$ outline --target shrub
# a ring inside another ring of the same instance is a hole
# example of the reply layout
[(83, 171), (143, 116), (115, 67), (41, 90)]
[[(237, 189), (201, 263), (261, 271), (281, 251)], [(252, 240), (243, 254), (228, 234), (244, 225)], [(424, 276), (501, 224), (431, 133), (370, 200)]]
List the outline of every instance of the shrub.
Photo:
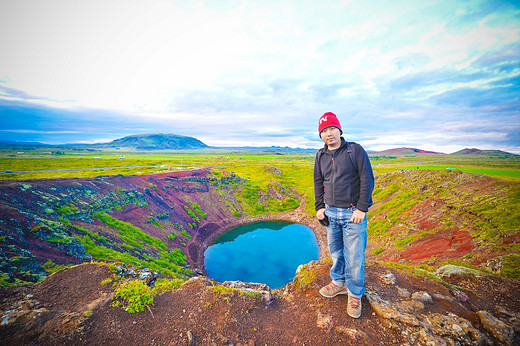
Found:
[(120, 306), (126, 311), (130, 313), (134, 313), (142, 311), (147, 307), (153, 303), (154, 296), (152, 291), (143, 281), (139, 280), (135, 280), (123, 283), (120, 287), (115, 290), (115, 297), (121, 299), (113, 302), (112, 306), (116, 307)]
[[(184, 229), (179, 233), (183, 236), (189, 239), (192, 239), (191, 235), (189, 235)], [(188, 224), (191, 226), (189, 227), (195, 228), (196, 226), (197, 225), (192, 226), (192, 224)]]
[(178, 235), (174, 232), (172, 232), (168, 237), (168, 239), (172, 240), (170, 241), (175, 241), (175, 240)]
[(150, 222), (154, 225), (161, 228), (166, 230), (166, 227), (159, 223), (157, 220), (153, 219)]
[(191, 206), (196, 213), (203, 218), (205, 218), (207, 217), (207, 213), (204, 213), (200, 205), (196, 203), (191, 203)]
[(187, 212), (188, 214), (194, 221), (199, 222), (200, 222), (200, 220), (194, 212), (189, 207), (185, 206), (184, 207), (184, 208)]
[(66, 268), (68, 266), (63, 265), (59, 265), (55, 264), (52, 260), (48, 260), (43, 266), (44, 268), (49, 274), (57, 272), (62, 270)]
[(153, 290), (154, 294), (156, 294), (168, 291), (174, 290), (178, 288), (185, 282), (184, 280), (175, 278), (176, 279), (171, 279), (163, 278), (165, 279), (160, 279), (156, 280), (154, 289)]

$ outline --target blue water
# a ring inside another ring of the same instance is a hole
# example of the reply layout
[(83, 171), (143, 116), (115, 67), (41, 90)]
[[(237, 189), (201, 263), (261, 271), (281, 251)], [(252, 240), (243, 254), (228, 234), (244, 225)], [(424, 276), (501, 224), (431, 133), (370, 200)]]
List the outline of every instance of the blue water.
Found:
[(208, 276), (220, 282), (237, 280), (245, 282), (253, 282), (264, 283), (273, 288), (281, 288), (294, 278), (296, 269), (300, 265), (319, 258), (319, 246), (312, 229), (304, 225), (285, 222), (258, 222), (237, 227), (220, 236), (205, 252), (205, 268)]

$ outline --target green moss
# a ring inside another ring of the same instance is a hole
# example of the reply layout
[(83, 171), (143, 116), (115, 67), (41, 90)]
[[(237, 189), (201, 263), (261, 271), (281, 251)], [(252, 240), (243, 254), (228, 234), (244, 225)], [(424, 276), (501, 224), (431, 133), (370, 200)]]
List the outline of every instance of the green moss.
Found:
[(317, 277), (317, 274), (315, 270), (310, 269), (308, 265), (303, 265), (300, 269), (300, 270), (296, 275), (293, 281), (296, 288), (302, 290), (306, 290), (312, 287), (312, 285), (315, 281)]
[(181, 279), (172, 279), (165, 278), (161, 279), (157, 279), (155, 283), (155, 285), (153, 289), (154, 294), (158, 294), (163, 292), (170, 291), (177, 289), (185, 283), (185, 280)]
[(196, 203), (191, 203), (191, 207), (200, 217), (205, 218), (207, 217), (207, 213), (204, 213), (200, 205)]
[(520, 280), (520, 255), (518, 254), (508, 254), (510, 255), (503, 256), (503, 263), (501, 273), (501, 275), (506, 277), (511, 278), (518, 280)]
[(193, 210), (191, 210), (188, 206), (184, 206), (184, 208), (190, 217), (196, 222), (200, 222), (200, 220)]
[(376, 256), (380, 254), (385, 251), (385, 248), (381, 246), (378, 247), (373, 249), (371, 254), (372, 256)]
[[(179, 233), (183, 236), (189, 239), (193, 239), (192, 238), (191, 234), (190, 236), (184, 229)], [(192, 226), (192, 224), (188, 224), (191, 226)], [(197, 226), (195, 225), (196, 226), (192, 228), (194, 228)]]
[(370, 236), (381, 236), (387, 233), (392, 225), (387, 221), (385, 220), (371, 220), (368, 225), (367, 230), (367, 234)]
[(402, 239), (399, 239), (395, 241), (395, 244), (397, 248), (401, 248), (406, 245), (413, 241), (414, 239), (414, 237), (410, 235)]
[(176, 263), (182, 264), (186, 264), (186, 257), (184, 253), (181, 249), (175, 248), (169, 252), (165, 253), (161, 253), (161, 256), (167, 259)]
[(43, 263), (43, 267), (49, 275), (50, 274), (51, 274), (62, 270), (68, 267), (72, 266), (72, 264), (66, 265), (58, 265), (53, 262), (54, 261), (48, 260), (44, 265)]
[(210, 286), (207, 288), (217, 294), (219, 298), (223, 298), (224, 299), (229, 303), (229, 297), (233, 296), (236, 294), (240, 295), (238, 296), (243, 296), (243, 295), (257, 298), (261, 298), (262, 296), (261, 292), (247, 290), (243, 290), (238, 288), (219, 285), (213, 285), (215, 286)]
[[(445, 265), (453, 265), (461, 267), (464, 267), (479, 271), (484, 272), (491, 274), (491, 273), (488, 269), (481, 267), (476, 266), (462, 260), (458, 259), (446, 259), (446, 260), (442, 262), (440, 266)], [(468, 256), (464, 256), (464, 258), (471, 258), (472, 256), (466, 257)]]
[(155, 238), (144, 232), (139, 228), (135, 226), (130, 223), (119, 220), (103, 212), (98, 212), (94, 214), (95, 218), (110, 226), (111, 226), (119, 230), (119, 233), (125, 241), (133, 246), (139, 246), (137, 240), (141, 241), (148, 244), (156, 249), (168, 250), (168, 246), (161, 240), (157, 238)]
[(67, 216), (75, 214), (79, 212), (79, 210), (74, 204), (70, 203), (69, 204), (63, 205), (57, 209), (57, 212)]
[(157, 220), (153, 219), (152, 221), (151, 219), (151, 223), (156, 226), (166, 230), (166, 227), (159, 223)]
[(97, 233), (99, 232), (94, 232), (94, 233), (82, 227), (75, 225), (70, 224), (70, 226), (71, 226), (82, 233), (87, 235), (92, 238), (102, 243), (108, 243), (108, 239), (103, 236), (101, 236)]
[(381, 262), (377, 261), (377, 263), (381, 264), (388, 267), (407, 273), (411, 275), (423, 277), (428, 277), (428, 278), (438, 282), (443, 282), (439, 277), (432, 273), (435, 269), (433, 267), (426, 265), (413, 266), (409, 265), (392, 262)]
[(170, 241), (175, 241), (175, 240), (178, 235), (174, 232), (172, 232), (168, 237), (168, 239), (172, 240)]
[[(145, 254), (141, 254), (146, 260), (124, 252), (120, 252), (110, 248), (96, 245), (92, 239), (88, 236), (84, 236), (82, 237), (74, 237), (83, 244), (87, 253), (91, 255), (94, 259), (106, 261), (118, 261), (139, 266), (145, 266), (160, 273), (174, 277), (190, 275), (191, 271), (180, 266), (169, 258), (168, 252), (164, 251), (161, 252), (159, 258)], [(174, 253), (173, 258), (182, 262), (182, 254)]]

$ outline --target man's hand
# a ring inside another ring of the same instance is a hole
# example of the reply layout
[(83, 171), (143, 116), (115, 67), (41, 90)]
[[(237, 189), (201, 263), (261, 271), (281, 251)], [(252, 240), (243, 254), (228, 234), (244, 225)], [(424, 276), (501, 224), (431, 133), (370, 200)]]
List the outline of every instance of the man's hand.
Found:
[(355, 223), (360, 223), (364, 220), (366, 213), (357, 209), (355, 209), (352, 216), (350, 220), (350, 222)]
[(319, 220), (323, 220), (325, 218), (325, 214), (324, 213), (326, 209), (324, 208), (322, 208), (317, 211), (316, 216)]

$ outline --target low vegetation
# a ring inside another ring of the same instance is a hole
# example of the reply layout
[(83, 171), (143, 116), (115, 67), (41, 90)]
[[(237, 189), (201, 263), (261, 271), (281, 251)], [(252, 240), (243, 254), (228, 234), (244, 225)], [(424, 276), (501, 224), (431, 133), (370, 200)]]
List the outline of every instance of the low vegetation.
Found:
[[(80, 244), (85, 250), (84, 258), (106, 261), (119, 261), (147, 267), (173, 277), (182, 279), (190, 275), (184, 249), (198, 232), (203, 232), (209, 214), (217, 208), (239, 218), (287, 212), (298, 208), (303, 200), (308, 216), (314, 216), (313, 166), (315, 154), (307, 152), (216, 152), (209, 149), (171, 152), (122, 152), (107, 150), (79, 152), (60, 150), (59, 154), (45, 154), (35, 149), (20, 153), (6, 150), (0, 151), (0, 171), (32, 171), (28, 173), (0, 173), (0, 180), (23, 179), (19, 186), (21, 191), (29, 191), (41, 198), (39, 222), (30, 233), (65, 251), (75, 251)], [(520, 160), (515, 157), (479, 157), (428, 154), (411, 156), (370, 156), (377, 179), (373, 197), (377, 207), (369, 213), (369, 255), (380, 259), (393, 251), (402, 252), (420, 240), (448, 230), (468, 230), (477, 248), (462, 258), (467, 263), (477, 263), (481, 251), (499, 251), (502, 257), (502, 276), (518, 277), (520, 247), (511, 241), (520, 229)], [(36, 189), (28, 179), (44, 179), (66, 177), (96, 177), (101, 180), (108, 175), (139, 175), (196, 167), (211, 167), (209, 175), (189, 184), (210, 184), (220, 200), (218, 206), (199, 199), (184, 198), (177, 213), (167, 212), (149, 214), (144, 224), (130, 223), (119, 216), (135, 208), (146, 208), (150, 197), (159, 198), (166, 190), (178, 188), (173, 182), (168, 186), (162, 185), (153, 178), (142, 182), (145, 189), (120, 189), (103, 196), (89, 186), (61, 192)], [(3, 258), (3, 264), (23, 263), (26, 269), (22, 280), (1, 276), (7, 284), (39, 280), (45, 275), (63, 268), (51, 262), (44, 264), (38, 274), (36, 263), (29, 263), (30, 256), (21, 252), (16, 256)], [(417, 216), (426, 205), (442, 214), (434, 227), (423, 227), (417, 220)], [(300, 288), (306, 288), (313, 279), (301, 274), (296, 281)], [(498, 181), (489, 182), (484, 176), (499, 177)], [(9, 244), (5, 238), (0, 242), (6, 249)], [(428, 259), (423, 264), (439, 263)]]

